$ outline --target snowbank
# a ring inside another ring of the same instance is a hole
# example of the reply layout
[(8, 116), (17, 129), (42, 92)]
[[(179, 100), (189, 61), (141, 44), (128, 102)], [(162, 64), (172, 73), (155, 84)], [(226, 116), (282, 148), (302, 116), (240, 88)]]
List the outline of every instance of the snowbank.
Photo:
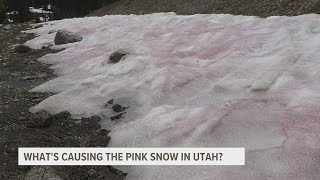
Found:
[[(30, 109), (34, 112), (44, 109), (54, 113), (66, 110), (70, 112), (76, 117), (86, 117), (98, 114), (105, 119), (104, 125), (108, 127), (112, 124), (111, 146), (118, 147), (246, 147), (246, 166), (222, 167), (125, 167), (129, 174), (128, 179), (253, 179), (320, 179), (320, 34), (320, 16), (312, 14), (295, 17), (272, 17), (265, 19), (254, 17), (223, 15), (205, 15), (179, 16), (172, 13), (163, 14), (93, 17), (78, 19), (69, 19), (52, 22), (41, 28), (32, 31), (40, 36), (26, 43), (34, 48), (39, 48), (52, 42), (55, 34), (47, 34), (51, 30), (65, 29), (81, 34), (84, 38), (81, 42), (55, 47), (67, 49), (59, 53), (46, 55), (39, 61), (50, 64), (59, 77), (37, 87), (33, 91), (58, 93)], [(111, 99), (125, 106), (129, 106), (124, 119), (113, 122), (108, 118), (113, 114), (111, 108), (104, 105)], [(117, 64), (108, 64), (108, 58), (115, 50), (123, 49), (131, 53)]]

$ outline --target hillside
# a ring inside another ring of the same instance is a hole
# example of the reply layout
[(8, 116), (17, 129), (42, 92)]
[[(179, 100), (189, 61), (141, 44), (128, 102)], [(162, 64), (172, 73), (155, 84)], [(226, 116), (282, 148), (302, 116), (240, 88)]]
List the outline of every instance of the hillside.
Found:
[(95, 15), (102, 16), (100, 15), (121, 14), (146, 14), (158, 12), (175, 12), (182, 15), (197, 14), (211, 14), (213, 13), (220, 14), (251, 15), (263, 17), (278, 15), (287, 15), (291, 16), (312, 13), (320, 13), (320, 1), (318, 0), (246, 0), (237, 0), (239, 1), (231, 0), (174, 0), (176, 1), (168, 0), (122, 0), (122, 1), (106, 6), (103, 8), (94, 12), (90, 15)]

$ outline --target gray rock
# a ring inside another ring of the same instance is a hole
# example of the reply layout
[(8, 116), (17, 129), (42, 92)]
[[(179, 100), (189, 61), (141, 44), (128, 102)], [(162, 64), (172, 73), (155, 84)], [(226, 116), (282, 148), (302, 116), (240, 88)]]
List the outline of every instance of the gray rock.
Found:
[(49, 34), (56, 33), (58, 31), (54, 29), (51, 30), (47, 33)]
[(3, 28), (6, 30), (10, 30), (11, 29), (11, 25), (5, 25)]
[(14, 48), (14, 51), (18, 53), (26, 53), (30, 51), (31, 49), (29, 46), (20, 44), (18, 46), (17, 44)]
[(128, 52), (122, 50), (118, 50), (116, 51), (110, 55), (109, 59), (109, 63), (118, 63), (122, 58), (128, 54)]
[(114, 100), (115, 99), (112, 99), (108, 101), (108, 104), (113, 104)]
[(36, 166), (30, 170), (26, 176), (25, 180), (34, 180), (38, 179), (45, 180), (64, 180), (59, 176), (58, 176), (54, 170), (52, 168), (48, 167), (40, 166)]
[(55, 45), (60, 45), (70, 43), (78, 42), (82, 40), (83, 38), (82, 36), (72, 32), (65, 30), (59, 30), (56, 34), (54, 41)]
[(112, 106), (113, 111), (117, 112), (121, 112), (125, 110), (127, 108), (120, 106), (122, 105), (116, 104)]

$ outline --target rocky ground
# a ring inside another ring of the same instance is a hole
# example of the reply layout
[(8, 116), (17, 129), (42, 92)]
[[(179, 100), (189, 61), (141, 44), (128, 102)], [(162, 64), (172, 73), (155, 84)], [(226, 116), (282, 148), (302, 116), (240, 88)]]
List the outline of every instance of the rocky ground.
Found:
[(45, 112), (37, 114), (33, 114), (28, 111), (29, 108), (39, 103), (50, 95), (49, 93), (30, 93), (29, 90), (37, 85), (56, 77), (48, 66), (38, 62), (37, 59), (48, 53), (56, 53), (48, 48), (40, 50), (32, 50), (26, 53), (16, 53), (14, 50), (14, 45), (25, 42), (34, 37), (34, 35), (20, 33), (24, 30), (36, 27), (31, 24), (27, 23), (26, 24), (6, 25), (0, 25), (0, 153), (0, 179), (10, 180), (11, 179), (47, 179), (51, 178), (56, 179), (113, 179), (117, 180), (124, 179), (126, 174), (115, 169), (109, 166), (105, 167), (84, 166), (70, 167), (39, 167), (17, 166), (17, 155), (18, 147), (103, 147), (107, 146), (110, 139), (107, 130), (101, 128), (99, 124), (100, 118), (96, 117), (86, 118), (79, 120), (72, 119), (67, 111), (53, 116)]
[(212, 14), (210, 13), (224, 14), (247, 15), (251, 15), (263, 17), (279, 15), (286, 15), (291, 16), (304, 14), (311, 13), (320, 13), (320, 0), (173, 0), (122, 0), (107, 6), (93, 13), (92, 15), (121, 14), (147, 14), (157, 12), (175, 12), (182, 15), (197, 14)]

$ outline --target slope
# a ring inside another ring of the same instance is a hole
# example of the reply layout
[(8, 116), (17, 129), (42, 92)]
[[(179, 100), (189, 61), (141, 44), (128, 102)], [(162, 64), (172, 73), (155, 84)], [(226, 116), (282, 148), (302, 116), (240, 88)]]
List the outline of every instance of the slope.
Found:
[(312, 13), (320, 13), (320, 0), (237, 0), (239, 1), (231, 0), (162, 0), (122, 0), (112, 4), (104, 7), (98, 10), (91, 14), (91, 16), (98, 16), (114, 14), (148, 14), (158, 12), (174, 12), (178, 14), (184, 15), (197, 14), (210, 14), (214, 13), (219, 14), (226, 14), (245, 15), (265, 17), (269, 16), (282, 15), (287, 15), (291, 16)]

